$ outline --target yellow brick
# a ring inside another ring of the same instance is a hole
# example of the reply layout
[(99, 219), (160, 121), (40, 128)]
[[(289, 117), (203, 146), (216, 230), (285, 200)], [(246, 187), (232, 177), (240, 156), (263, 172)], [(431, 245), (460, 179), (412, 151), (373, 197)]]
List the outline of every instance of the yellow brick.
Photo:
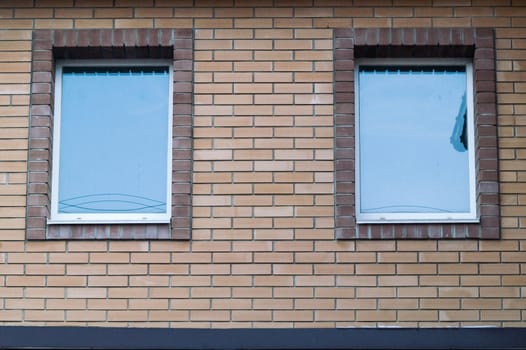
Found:
[(478, 311), (462, 310), (463, 311), (451, 310), (440, 310), (439, 313), (439, 319), (442, 321), (474, 321), (479, 320)]
[(25, 274), (28, 275), (63, 275), (65, 272), (65, 266), (62, 264), (32, 264), (30, 265), (26, 265), (26, 269)]
[(377, 284), (377, 278), (374, 276), (338, 276), (337, 279), (338, 286), (369, 286), (369, 287), (378, 285)]
[(228, 311), (216, 310), (218, 311), (212, 310), (193, 310), (191, 311), (190, 312), (190, 319), (194, 321), (226, 321), (230, 319), (230, 312)]
[(74, 19), (74, 24), (75, 28), (80, 29), (96, 28), (97, 29), (108, 29), (113, 28), (113, 20), (109, 19), (76, 19), (75, 21)]
[(416, 263), (417, 261), (417, 254), (415, 253), (402, 253), (398, 252), (394, 253), (386, 252), (382, 252), (378, 253), (378, 262), (391, 263), (409, 263), (413, 262)]
[(272, 293), (273, 289), (268, 287), (235, 287), (237, 288), (233, 288), (232, 295), (232, 297), (237, 298), (268, 298), (272, 296)]
[(46, 254), (44, 253), (16, 253), (12, 252), (14, 253), (8, 253), (7, 256), (7, 261), (10, 263), (41, 263), (41, 264), (46, 262)]
[[(437, 310), (446, 309), (460, 309), (460, 301), (457, 299), (421, 299), (420, 304), (421, 308), (426, 309), (439, 309)], [(467, 308), (464, 302), (475, 300), (473, 299), (465, 299), (465, 300), (462, 304), (462, 308)]]
[(187, 299), (190, 297), (190, 293), (189, 288), (173, 287), (161, 287), (157, 288), (150, 288), (149, 298), (172, 298)]
[(451, 252), (452, 253), (444, 252), (423, 252), (419, 253), (419, 260), (420, 262), (431, 263), (441, 262), (454, 263), (459, 261), (459, 255), (460, 254)]
[(102, 310), (99, 311), (95, 310), (78, 310), (80, 311), (72, 310), (68, 310), (66, 313), (65, 318), (69, 321), (105, 321), (106, 319), (106, 312)]
[(429, 18), (394, 18), (393, 21), (393, 27), (396, 28), (403, 28), (412, 27), (417, 28), (419, 27), (423, 28), (427, 28), (432, 26), (432, 20)]
[(213, 276), (213, 285), (219, 287), (223, 286), (228, 287), (252, 286), (252, 277), (250, 276)]
[[(405, 309), (414, 310), (419, 309), (418, 303), (418, 299), (378, 299), (378, 305), (379, 309), (391, 309), (400, 310)], [(429, 299), (422, 299), (423, 302)], [(369, 300), (372, 302), (375, 300)]]
[(512, 321), (510, 320), (520, 321), (521, 319), (521, 314), (520, 310), (481, 310), (481, 320), (489, 320), (502, 322), (500, 321)]
[[(420, 276), (420, 281), (421, 285), (430, 286), (458, 286), (460, 285), (459, 278), (460, 277), (452, 275), (454, 276), (442, 275), (444, 276)], [(462, 283), (462, 285), (471, 285), (473, 284), (466, 283)]]
[(44, 309), (44, 299), (4, 299), (5, 305), (5, 309)]
[(124, 311), (118, 310), (111, 310), (107, 313), (108, 317), (107, 315), (109, 321), (124, 321), (128, 322), (133, 321), (146, 321), (148, 318), (148, 312), (146, 311), (136, 311), (128, 310)]
[(310, 321), (314, 320), (314, 316), (312, 311), (300, 311), (296, 310), (292, 311), (278, 310), (274, 312), (274, 321), (293, 321), (297, 322), (306, 321)]
[(124, 286), (128, 285), (128, 278), (125, 276), (89, 276), (88, 279), (88, 286), (98, 286), (96, 287), (105, 286), (111, 287), (114, 286)]
[(54, 17), (57, 18), (91, 18), (93, 15), (93, 11), (92, 9), (70, 8), (56, 8), (54, 13)]
[(211, 308), (216, 310), (225, 309), (230, 310), (245, 309), (250, 309), (251, 307), (251, 301), (247, 299), (213, 299), (211, 304)]
[(26, 322), (27, 321), (58, 321), (62, 322), (64, 319), (64, 312), (61, 310), (26, 310), (24, 314)]
[(135, 288), (127, 287), (122, 288), (118, 287), (108, 288), (108, 294), (107, 298), (113, 299), (124, 298), (148, 298), (148, 288), (140, 287), (142, 288), (134, 287)]
[(461, 261), (464, 262), (497, 262), (500, 260), (499, 253), (495, 252), (482, 252), (470, 253), (465, 252), (461, 253)]
[(94, 14), (96, 18), (123, 18), (132, 17), (133, 15), (133, 9), (131, 8), (95, 8), (94, 10)]
[(292, 299), (258, 299), (254, 300), (254, 309), (268, 309), (272, 310), (287, 309), (291, 309), (293, 308), (293, 304)]
[(53, 9), (39, 8), (28, 9), (22, 8), (17, 8), (19, 9), (15, 9), (15, 17), (20, 18), (51, 18), (53, 15)]
[(257, 286), (281, 286), (283, 287), (288, 286), (292, 286), (294, 282), (294, 277), (292, 276), (285, 276), (263, 275), (257, 275), (259, 276), (254, 276), (254, 285)]
[(479, 296), (479, 289), (474, 287), (440, 287), (439, 290), (439, 296), (447, 298), (452, 297), (458, 297), (462, 298), (477, 297)]
[(473, 309), (477, 310), (484, 309), (500, 309), (502, 304), (500, 300), (496, 298), (494, 299), (485, 298), (483, 299), (478, 298), (480, 299), (463, 299), (462, 302), (462, 308), (465, 309)]
[(303, 264), (299, 265), (293, 264), (277, 264), (273, 265), (273, 274), (278, 275), (308, 275), (312, 274), (312, 272), (313, 268), (311, 264)]
[(351, 252), (347, 253), (337, 253), (337, 261), (340, 262), (346, 262), (348, 263), (355, 262), (365, 263), (370, 262), (375, 262), (376, 260), (376, 256), (374, 253), (356, 252)]
[(273, 21), (271, 18), (267, 19), (257, 19), (251, 18), (247, 19), (241, 18), (239, 18), (234, 20), (235, 26), (237, 28), (272, 28), (273, 26)]
[(409, 311), (405, 310), (402, 310), (398, 311), (398, 320), (403, 321), (434, 321), (434, 320), (438, 321), (438, 312), (433, 310), (413, 310)]
[(375, 275), (384, 274), (394, 274), (395, 272), (395, 265), (391, 264), (357, 264), (356, 267), (356, 273), (360, 275), (367, 275), (371, 274)]
[(398, 287), (398, 296), (401, 298), (437, 298), (439, 291), (434, 287)]
[(15, 286), (29, 286), (27, 287), (44, 286), (45, 284), (45, 277), (41, 276), (7, 276), (6, 286), (10, 287)]
[(177, 321), (184, 321), (189, 319), (189, 311), (184, 311), (164, 310), (153, 310), (149, 312), (149, 317), (151, 321), (168, 321), (172, 322)]
[(418, 285), (418, 278), (415, 276), (379, 276), (378, 279), (379, 286), (414, 286)]
[(65, 288), (59, 287), (60, 288), (46, 287), (26, 287), (24, 296), (28, 298), (65, 298)]
[(356, 320), (359, 321), (392, 321), (396, 320), (396, 313), (395, 311), (383, 310), (359, 310), (357, 311), (356, 312)]
[(90, 262), (95, 263), (128, 263), (130, 260), (130, 254), (128, 253), (115, 253), (111, 252), (113, 253), (91, 253), (90, 256)]
[(50, 253), (49, 256), (49, 262), (52, 263), (87, 263), (89, 258), (89, 257), (88, 253), (62, 253), (56, 252), (58, 253)]
[(102, 275), (106, 273), (106, 265), (102, 264), (72, 264), (66, 266), (66, 273), (69, 275)]
[(47, 286), (54, 287), (78, 287), (85, 286), (87, 285), (87, 281), (86, 277), (82, 276), (47, 276)]
[(478, 286), (496, 286), (501, 285), (501, 276), (462, 276), (461, 279), (461, 284), (467, 286), (471, 285)]
[(36, 19), (35, 22), (35, 28), (38, 29), (72, 29), (73, 27), (73, 20), (67, 19)]
[(272, 270), (271, 269), (271, 265), (269, 264), (256, 264), (253, 263), (249, 264), (232, 264), (232, 270), (231, 270), (233, 275), (263, 275), (270, 274)]

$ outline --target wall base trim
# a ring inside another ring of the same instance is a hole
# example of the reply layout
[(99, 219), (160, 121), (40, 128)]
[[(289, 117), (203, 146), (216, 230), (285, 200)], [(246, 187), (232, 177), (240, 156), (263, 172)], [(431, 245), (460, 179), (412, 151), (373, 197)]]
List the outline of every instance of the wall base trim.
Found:
[(526, 349), (526, 328), (396, 328), (280, 329), (189, 329), (78, 327), (0, 326), (0, 349), (29, 349), (33, 348), (44, 349)]

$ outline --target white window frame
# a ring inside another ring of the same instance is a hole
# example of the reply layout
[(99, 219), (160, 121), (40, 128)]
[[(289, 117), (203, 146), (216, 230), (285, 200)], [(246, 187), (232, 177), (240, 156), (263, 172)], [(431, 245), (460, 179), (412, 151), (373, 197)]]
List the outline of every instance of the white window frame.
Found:
[[(169, 223), (171, 218), (172, 182), (172, 138), (173, 116), (173, 60), (156, 59), (82, 60), (71, 60), (57, 60), (55, 67), (54, 109), (53, 124), (53, 142), (51, 188), (51, 212), (47, 224), (85, 224), (98, 223), (105, 224), (112, 223), (116, 224), (137, 223)], [(167, 150), (166, 212), (162, 213), (58, 213), (60, 154), (60, 144), (62, 85), (63, 67), (118, 67), (120, 66), (149, 67), (168, 67), (169, 81), (167, 92), (168, 98)]]
[[(355, 61), (355, 173), (355, 197), (356, 219), (356, 223), (458, 223), (474, 223), (479, 222), (479, 218), (476, 201), (476, 178), (474, 104), (473, 66), (471, 59), (429, 59), (425, 58), (407, 59), (384, 59), (369, 58), (365, 59), (359, 59)], [(408, 66), (465, 66), (466, 70), (466, 91), (468, 146), (469, 188), (469, 199), (470, 211), (465, 213), (362, 213), (360, 205), (361, 201), (360, 184), (360, 127), (359, 104), (360, 92), (359, 69), (361, 65), (366, 66)]]

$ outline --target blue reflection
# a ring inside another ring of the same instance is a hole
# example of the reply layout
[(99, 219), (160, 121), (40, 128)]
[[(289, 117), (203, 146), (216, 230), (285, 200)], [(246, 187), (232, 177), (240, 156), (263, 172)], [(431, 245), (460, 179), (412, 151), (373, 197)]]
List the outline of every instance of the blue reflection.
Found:
[(455, 121), (455, 125), (451, 136), (450, 141), (453, 146), (457, 151), (461, 152), (465, 152), (468, 147), (467, 132), (467, 115), (466, 96), (464, 93), (461, 105), (457, 116)]
[(119, 213), (166, 213), (167, 158), (168, 144), (169, 76), (167, 67), (91, 67), (75, 68), (65, 67), (62, 76), (61, 128), (60, 133), (59, 213)]
[[(457, 147), (452, 146), (452, 135), (456, 135), (455, 142), (461, 142), (462, 129), (457, 133), (459, 111), (465, 111), (466, 97), (466, 74), (465, 67), (360, 67), (359, 76), (359, 116), (360, 128), (359, 132), (360, 160), (360, 205), (362, 213), (449, 213), (470, 212), (469, 193), (469, 169), (468, 152), (459, 152)], [(460, 112), (462, 124), (465, 119), (464, 113)]]

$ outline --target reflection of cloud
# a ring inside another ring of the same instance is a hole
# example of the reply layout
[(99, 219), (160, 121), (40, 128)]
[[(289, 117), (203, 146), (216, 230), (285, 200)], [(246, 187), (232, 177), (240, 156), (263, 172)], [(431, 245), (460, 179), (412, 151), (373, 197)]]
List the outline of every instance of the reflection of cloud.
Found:
[(453, 146), (453, 148), (459, 152), (465, 152), (468, 146), (467, 141), (467, 114), (466, 97), (466, 93), (462, 96), (460, 108), (455, 120), (455, 124), (450, 138), (450, 142)]

